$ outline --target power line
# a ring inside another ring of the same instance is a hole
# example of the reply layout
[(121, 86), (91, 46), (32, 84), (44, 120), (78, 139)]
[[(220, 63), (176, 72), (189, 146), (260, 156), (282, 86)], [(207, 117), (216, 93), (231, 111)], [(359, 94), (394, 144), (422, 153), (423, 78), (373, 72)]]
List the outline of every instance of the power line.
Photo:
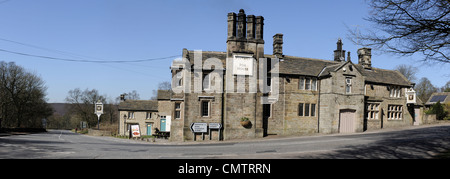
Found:
[(0, 49), (0, 51), (18, 55), (33, 57), (51, 60), (64, 61), (71, 62), (75, 62), (94, 63), (133, 63), (146, 62), (151, 61), (168, 59), (173, 58), (181, 56), (179, 55), (168, 56), (166, 57), (154, 58), (139, 60), (128, 60), (130, 61), (122, 60), (115, 60), (117, 61), (111, 60), (104, 60), (106, 61), (100, 60), (86, 60), (74, 59), (62, 58), (46, 56), (38, 55), (31, 54), (13, 51), (2, 49)]

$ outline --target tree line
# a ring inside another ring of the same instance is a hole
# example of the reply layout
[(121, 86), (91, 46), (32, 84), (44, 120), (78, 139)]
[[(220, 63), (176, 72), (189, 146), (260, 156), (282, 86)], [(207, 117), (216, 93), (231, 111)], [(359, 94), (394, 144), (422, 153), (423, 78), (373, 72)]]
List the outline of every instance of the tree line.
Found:
[(52, 114), (52, 108), (47, 104), (45, 96), (47, 88), (44, 81), (37, 75), (28, 71), (22, 67), (17, 65), (13, 62), (6, 63), (8, 62), (1, 61), (0, 64), (0, 128), (42, 128), (42, 120)]

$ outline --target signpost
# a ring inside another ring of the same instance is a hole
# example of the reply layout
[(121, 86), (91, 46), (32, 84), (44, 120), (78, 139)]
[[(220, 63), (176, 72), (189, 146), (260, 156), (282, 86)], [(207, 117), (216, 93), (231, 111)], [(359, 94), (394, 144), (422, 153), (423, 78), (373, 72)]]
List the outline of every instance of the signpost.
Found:
[(94, 108), (95, 113), (98, 117), (98, 131), (99, 129), (99, 123), (100, 117), (103, 113), (103, 104), (99, 99), (98, 101), (95, 105), (95, 110)]
[(196, 140), (196, 136), (195, 133), (202, 133), (202, 137), (204, 141), (204, 133), (208, 132), (207, 131), (207, 127), (208, 127), (207, 123), (192, 123), (190, 127), (190, 128), (194, 135), (194, 141)]
[(218, 140), (220, 140), (220, 133), (222, 126), (220, 123), (209, 123), (209, 132), (210, 140), (212, 140), (211, 129), (218, 129), (219, 133), (218, 134)]
[(196, 139), (196, 133), (202, 133), (202, 138), (204, 141), (204, 134), (207, 133), (208, 133), (210, 137), (210, 141), (212, 139), (211, 132), (211, 130), (219, 130), (218, 140), (219, 139), (220, 141), (220, 133), (222, 126), (222, 124), (218, 123), (209, 123), (209, 126), (208, 123), (191, 123), (191, 124), (190, 128), (194, 135), (194, 142)]

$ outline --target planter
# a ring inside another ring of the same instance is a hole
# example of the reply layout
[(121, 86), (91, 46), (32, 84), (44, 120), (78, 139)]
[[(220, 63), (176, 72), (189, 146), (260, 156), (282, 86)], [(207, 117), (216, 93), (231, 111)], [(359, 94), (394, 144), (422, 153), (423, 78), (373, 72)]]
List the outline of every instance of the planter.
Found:
[(252, 125), (250, 120), (244, 120), (246, 121), (242, 121), (240, 122), (243, 127), (246, 128), (251, 128)]

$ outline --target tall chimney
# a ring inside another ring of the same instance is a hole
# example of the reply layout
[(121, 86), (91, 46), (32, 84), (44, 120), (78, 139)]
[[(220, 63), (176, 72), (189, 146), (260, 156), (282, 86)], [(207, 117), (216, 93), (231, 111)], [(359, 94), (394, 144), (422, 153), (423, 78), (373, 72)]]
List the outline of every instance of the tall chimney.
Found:
[(278, 33), (273, 36), (273, 55), (280, 57), (283, 55), (283, 49), (282, 51), (283, 45), (283, 34)]
[(243, 9), (240, 9), (238, 14), (237, 17), (237, 38), (240, 39), (245, 39), (246, 33), (246, 17), (245, 13)]
[(261, 43), (264, 43), (263, 38), (263, 32), (264, 18), (261, 16), (257, 16), (256, 19), (256, 23), (255, 32), (256, 30), (255, 39), (261, 41), (263, 42)]
[(253, 15), (248, 15), (247, 18), (247, 40), (251, 40), (255, 39), (255, 16)]
[(358, 49), (358, 64), (362, 65), (365, 69), (371, 69), (371, 48), (367, 48), (366, 47)]
[(339, 37), (337, 44), (337, 48), (334, 52), (334, 61), (338, 61), (341, 62), (345, 61), (345, 50), (342, 50), (343, 44), (341, 39)]
[(228, 13), (228, 35), (227, 39), (230, 40), (231, 38), (231, 40), (236, 38), (236, 14), (232, 12), (230, 13)]

